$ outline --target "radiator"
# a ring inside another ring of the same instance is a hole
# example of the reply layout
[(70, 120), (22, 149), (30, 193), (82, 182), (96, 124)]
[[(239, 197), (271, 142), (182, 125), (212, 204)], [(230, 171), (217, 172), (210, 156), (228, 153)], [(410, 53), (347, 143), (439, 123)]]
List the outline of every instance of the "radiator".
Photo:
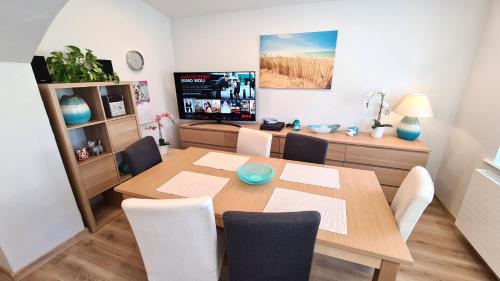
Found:
[(455, 223), (466, 238), (498, 277), (500, 274), (500, 177), (493, 172), (487, 170), (477, 169), (474, 172), (460, 210)]

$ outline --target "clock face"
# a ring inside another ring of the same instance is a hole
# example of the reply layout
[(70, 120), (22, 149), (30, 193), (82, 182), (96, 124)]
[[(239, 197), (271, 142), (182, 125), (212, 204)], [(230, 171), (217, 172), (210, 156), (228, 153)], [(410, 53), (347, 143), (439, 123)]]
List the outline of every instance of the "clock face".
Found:
[(132, 69), (137, 71), (142, 69), (144, 65), (144, 60), (142, 55), (137, 51), (129, 51), (126, 56), (126, 60), (129, 67)]

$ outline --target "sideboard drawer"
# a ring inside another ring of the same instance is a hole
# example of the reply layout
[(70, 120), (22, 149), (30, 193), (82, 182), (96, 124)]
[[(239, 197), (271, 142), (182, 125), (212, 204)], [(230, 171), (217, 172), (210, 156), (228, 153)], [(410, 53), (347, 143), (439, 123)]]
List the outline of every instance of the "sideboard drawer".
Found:
[(412, 168), (416, 166), (425, 166), (427, 161), (428, 153), (424, 152), (409, 151), (393, 149), (368, 147), (353, 145), (347, 145), (345, 157), (346, 162), (387, 167), (410, 170)]
[(186, 149), (190, 147), (194, 147), (207, 149), (223, 151), (227, 151), (230, 149), (236, 150), (235, 148), (231, 148), (227, 147), (214, 145), (208, 144), (196, 143), (183, 141), (181, 145), (182, 150), (183, 149)]
[(104, 191), (108, 188), (118, 183), (118, 176), (113, 154), (102, 159), (94, 161), (90, 164), (80, 166), (80, 170), (81, 176), (88, 198), (90, 198)]
[(224, 133), (225, 139), (225, 146), (228, 147), (236, 148), (237, 146), (238, 137), (238, 133)]
[(113, 151), (120, 151), (126, 149), (130, 145), (137, 141), (140, 137), (138, 131), (135, 117), (130, 117), (128, 118), (124, 118), (108, 122), (108, 126), (109, 134), (113, 147)]
[(283, 153), (281, 152), (280, 151), (280, 140), (285, 138), (280, 138), (273, 136), (271, 146), (271, 153)]
[(216, 131), (202, 130), (186, 129), (182, 128), (180, 131), (180, 138), (182, 142), (186, 142), (206, 144), (216, 145), (221, 146), (225, 146), (225, 133)]
[(329, 143), (328, 148), (326, 159), (331, 160), (338, 161), (342, 161), (343, 163), (345, 156), (346, 146), (345, 144)]
[(340, 161), (330, 160), (327, 159), (325, 162), (325, 165), (328, 165), (340, 167), (344, 167), (344, 162)]
[(367, 170), (374, 171), (381, 185), (386, 185), (390, 186), (399, 187), (408, 173), (410, 171), (397, 169), (365, 165), (349, 163), (345, 162), (344, 167), (345, 167), (363, 170)]
[(399, 189), (394, 187), (389, 186), (381, 185), (381, 187), (388, 202), (388, 203), (392, 203), (393, 200), (396, 194)]
[(271, 153), (270, 156), (272, 158), (276, 158), (281, 159), (283, 158), (283, 154), (277, 153)]

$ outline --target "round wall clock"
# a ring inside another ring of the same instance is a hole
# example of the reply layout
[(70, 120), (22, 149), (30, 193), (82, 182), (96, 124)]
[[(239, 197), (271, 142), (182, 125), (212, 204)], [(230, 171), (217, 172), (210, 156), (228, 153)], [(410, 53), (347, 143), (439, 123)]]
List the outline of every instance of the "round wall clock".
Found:
[(132, 69), (138, 71), (142, 69), (144, 65), (144, 60), (142, 54), (137, 51), (133, 50), (128, 52), (127, 51), (126, 59), (128, 66)]

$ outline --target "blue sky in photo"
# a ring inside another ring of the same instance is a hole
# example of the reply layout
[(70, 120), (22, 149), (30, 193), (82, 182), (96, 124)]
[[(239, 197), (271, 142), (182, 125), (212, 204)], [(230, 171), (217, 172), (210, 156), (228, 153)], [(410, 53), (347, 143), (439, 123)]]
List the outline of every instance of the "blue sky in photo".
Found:
[(260, 38), (260, 50), (262, 55), (270, 55), (291, 56), (306, 55), (326, 57), (329, 56), (333, 57), (335, 54), (338, 31), (324, 31), (320, 32), (295, 33), (272, 35), (262, 35)]

